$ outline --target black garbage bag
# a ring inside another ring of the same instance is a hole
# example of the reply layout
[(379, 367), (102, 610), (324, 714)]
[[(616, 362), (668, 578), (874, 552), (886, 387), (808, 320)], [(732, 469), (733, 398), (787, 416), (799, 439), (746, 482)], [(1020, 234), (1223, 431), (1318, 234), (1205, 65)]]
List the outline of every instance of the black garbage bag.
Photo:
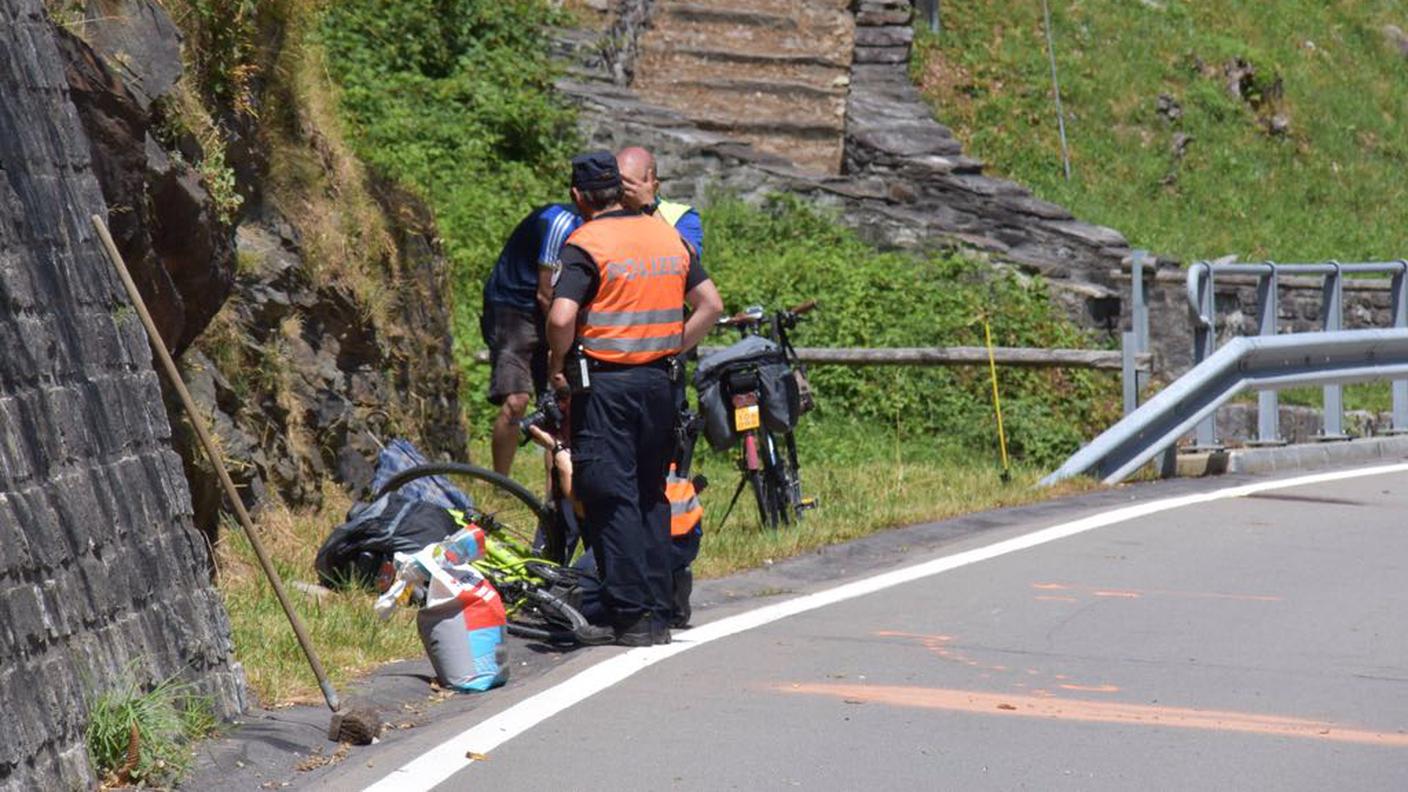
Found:
[(353, 514), (348, 521), (334, 529), (318, 551), (315, 561), (317, 574), (324, 585), (335, 588), (345, 588), (354, 586), (373, 587), (396, 552), (414, 553), (431, 544), (441, 541), (460, 527), (444, 507), (392, 492)]

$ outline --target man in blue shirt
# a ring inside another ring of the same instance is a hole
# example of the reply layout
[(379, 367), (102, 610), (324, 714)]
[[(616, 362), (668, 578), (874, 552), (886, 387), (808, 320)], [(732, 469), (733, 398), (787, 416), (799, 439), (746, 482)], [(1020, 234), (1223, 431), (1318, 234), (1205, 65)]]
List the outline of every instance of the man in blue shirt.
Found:
[(543, 391), (546, 383), (546, 343), (543, 331), (545, 314), (552, 295), (552, 285), (564, 241), (583, 222), (571, 205), (551, 204), (534, 209), (512, 232), (484, 286), (481, 331), (490, 352), (492, 370), (488, 399), (501, 408), (493, 426), (492, 443), (493, 469), (508, 476), (519, 443), (518, 420), (522, 418), (533, 394)]
[(664, 200), (659, 197), (660, 184), (654, 159), (648, 151), (639, 147), (628, 147), (616, 154), (624, 190), (623, 205), (627, 208), (656, 216), (673, 226), (701, 259), (703, 255), (703, 230), (701, 217), (697, 211), (689, 205)]

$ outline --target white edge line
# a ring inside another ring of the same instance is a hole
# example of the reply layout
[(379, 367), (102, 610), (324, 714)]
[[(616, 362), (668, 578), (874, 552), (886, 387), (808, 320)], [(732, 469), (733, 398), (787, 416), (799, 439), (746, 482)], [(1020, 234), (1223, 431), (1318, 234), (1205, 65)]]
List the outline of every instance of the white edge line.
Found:
[(983, 561), (1122, 522), (1186, 506), (1251, 495), (1262, 491), (1408, 471), (1408, 462), (1361, 469), (1321, 473), (1280, 480), (1260, 482), (1130, 505), (852, 582), (724, 618), (676, 634), (671, 644), (638, 648), (608, 658), (555, 685), (532, 696), (462, 732), (393, 771), (378, 782), (365, 788), (367, 792), (407, 792), (430, 789), (472, 764), (468, 752), (485, 754), (552, 716), (658, 662), (698, 646), (765, 625), (778, 620)]

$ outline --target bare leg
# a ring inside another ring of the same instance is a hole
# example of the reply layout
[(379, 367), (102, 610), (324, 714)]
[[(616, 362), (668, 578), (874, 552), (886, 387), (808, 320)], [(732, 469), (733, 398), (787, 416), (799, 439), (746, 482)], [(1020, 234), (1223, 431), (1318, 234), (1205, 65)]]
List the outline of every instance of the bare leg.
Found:
[(503, 475), (509, 475), (519, 442), (520, 433), (518, 422), (525, 414), (530, 397), (528, 393), (513, 393), (506, 396), (494, 424), (492, 439), (492, 450), (493, 464), (495, 471)]

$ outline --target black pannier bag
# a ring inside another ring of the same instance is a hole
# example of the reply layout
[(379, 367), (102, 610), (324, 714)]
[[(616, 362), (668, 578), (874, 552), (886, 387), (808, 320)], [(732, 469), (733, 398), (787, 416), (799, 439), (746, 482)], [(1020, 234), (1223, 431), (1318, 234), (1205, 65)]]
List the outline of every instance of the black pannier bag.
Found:
[(316, 554), (315, 567), (322, 584), (336, 588), (360, 585), (369, 586), (374, 584), (385, 563), (390, 562), (395, 552), (414, 553), (431, 544), (441, 541), (459, 528), (449, 511), (441, 506), (407, 497), (397, 493), (390, 493), (350, 515), (348, 521), (333, 530)]
[(715, 450), (726, 450), (737, 442), (733, 421), (732, 395), (757, 388), (761, 397), (760, 413), (765, 427), (773, 432), (785, 432), (794, 428), (802, 411), (799, 384), (781, 347), (773, 341), (760, 336), (747, 336), (720, 352), (704, 358), (695, 372), (694, 383), (699, 399), (699, 409), (704, 421), (704, 435)]

